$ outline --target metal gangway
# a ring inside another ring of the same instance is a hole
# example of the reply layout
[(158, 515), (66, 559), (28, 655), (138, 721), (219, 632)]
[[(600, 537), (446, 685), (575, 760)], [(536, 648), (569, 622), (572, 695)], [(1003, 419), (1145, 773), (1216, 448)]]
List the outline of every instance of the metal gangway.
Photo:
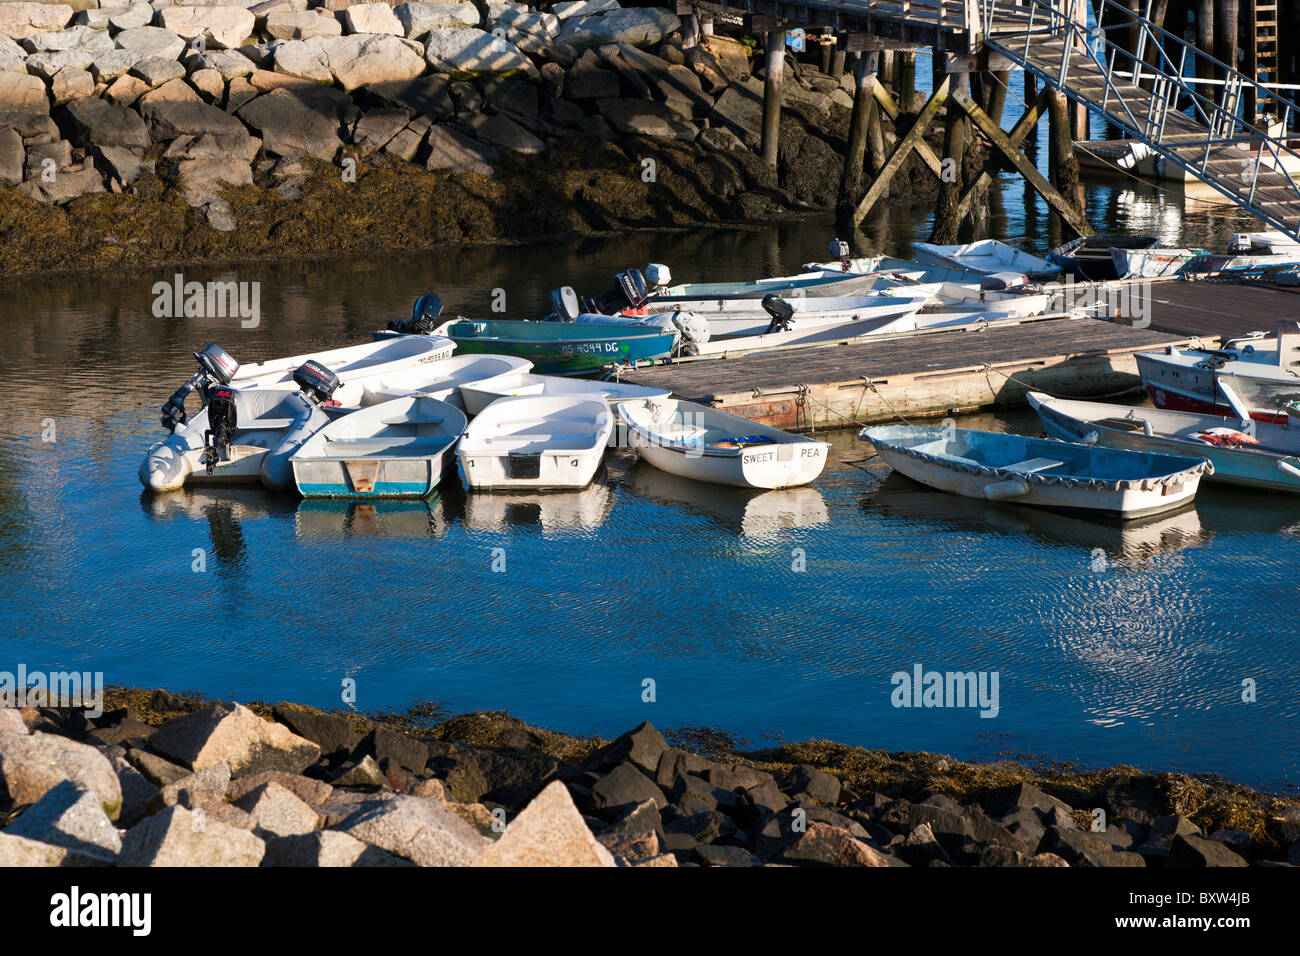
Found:
[[(1288, 133), (1300, 110), (1294, 101), (1202, 51), (1114, 0), (1102, 0), (1100, 7), (1115, 11), (1117, 23), (1106, 31), (1087, 25), (1084, 3), (1065, 0), (978, 0), (978, 23), (967, 21), (966, 36), (972, 47), (993, 50), (1073, 100), (1106, 117), (1142, 147), (1185, 170), (1232, 201), (1290, 237), (1300, 240), (1300, 185), (1285, 171), (1288, 166), (1300, 175), (1300, 158)], [(1200, 71), (1212, 70), (1222, 83), (1201, 90), (1202, 85), (1187, 76), (1193, 65)], [(1138, 32), (1132, 51), (1116, 43), (1111, 36), (1117, 27)], [(1266, 118), (1258, 126), (1246, 121), (1242, 107), (1248, 93), (1253, 93), (1256, 114)], [(1144, 0), (1143, 12), (1149, 14), (1152, 0)], [(967, 18), (976, 11), (966, 4)]]

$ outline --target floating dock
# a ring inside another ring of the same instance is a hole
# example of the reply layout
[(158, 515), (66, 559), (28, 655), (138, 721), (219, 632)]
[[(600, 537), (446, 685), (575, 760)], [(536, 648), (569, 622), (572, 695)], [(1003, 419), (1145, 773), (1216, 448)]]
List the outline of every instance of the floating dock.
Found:
[(873, 422), (937, 416), (1023, 403), (1026, 391), (1039, 390), (1058, 396), (1086, 398), (1114, 395), (1140, 386), (1134, 353), (1187, 344), (1189, 337), (1092, 318), (1046, 316), (874, 337), (852, 343), (749, 354), (725, 359), (687, 360), (623, 373), (620, 380), (671, 390), (674, 395), (779, 428), (796, 431), (859, 426)]

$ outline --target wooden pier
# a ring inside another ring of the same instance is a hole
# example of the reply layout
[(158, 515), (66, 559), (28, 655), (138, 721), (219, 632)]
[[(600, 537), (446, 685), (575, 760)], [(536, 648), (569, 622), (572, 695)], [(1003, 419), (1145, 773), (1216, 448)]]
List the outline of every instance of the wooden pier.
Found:
[(1004, 321), (981, 327), (925, 331), (878, 337), (858, 343), (753, 354), (729, 359), (684, 361), (625, 373), (621, 380), (671, 390), (674, 395), (769, 425), (796, 431), (859, 426), (870, 422), (907, 420), (1023, 403), (1026, 391), (1038, 389), (1057, 396), (1100, 397), (1139, 387), (1134, 353), (1187, 343), (1187, 337), (1095, 319), (1056, 316)]

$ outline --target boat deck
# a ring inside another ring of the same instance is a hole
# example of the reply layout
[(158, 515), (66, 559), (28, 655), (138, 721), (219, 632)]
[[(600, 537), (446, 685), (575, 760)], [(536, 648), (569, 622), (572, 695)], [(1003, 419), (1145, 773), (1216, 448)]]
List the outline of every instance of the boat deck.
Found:
[(1020, 404), (1032, 388), (1063, 397), (1099, 397), (1137, 388), (1139, 384), (1134, 353), (1186, 342), (1188, 337), (1089, 318), (1039, 317), (954, 330), (932, 330), (877, 337), (863, 342), (779, 352), (758, 353), (717, 360), (690, 360), (624, 373), (622, 381), (670, 390), (677, 397), (708, 404), (755, 421), (790, 430), (860, 426), (872, 422), (942, 415), (988, 407)]

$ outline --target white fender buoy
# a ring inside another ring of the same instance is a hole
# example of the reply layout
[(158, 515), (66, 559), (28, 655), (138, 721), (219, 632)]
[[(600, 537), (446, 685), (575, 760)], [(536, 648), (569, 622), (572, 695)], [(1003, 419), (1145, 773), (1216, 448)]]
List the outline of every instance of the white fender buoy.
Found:
[(1017, 478), (991, 483), (984, 487), (984, 496), (991, 501), (1000, 501), (1023, 496), (1029, 493), (1028, 483), (1023, 479)]

